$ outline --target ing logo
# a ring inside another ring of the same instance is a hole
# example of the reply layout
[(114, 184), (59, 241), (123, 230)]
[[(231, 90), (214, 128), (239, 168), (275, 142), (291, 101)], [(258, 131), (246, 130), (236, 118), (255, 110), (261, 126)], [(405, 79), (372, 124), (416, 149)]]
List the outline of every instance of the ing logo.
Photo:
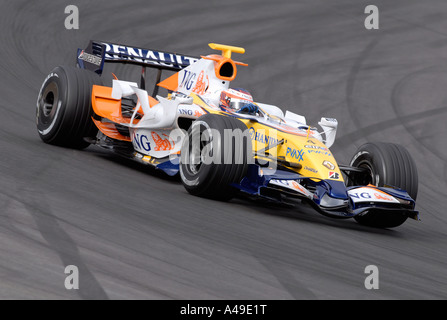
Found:
[(153, 140), (156, 145), (154, 149), (154, 151), (169, 151), (175, 148), (175, 142), (169, 139), (169, 136), (165, 134), (161, 134), (166, 138), (162, 138), (158, 133), (152, 131), (151, 135)]
[(209, 86), (209, 79), (207, 74), (205, 79), (205, 76), (204, 71), (201, 71), (195, 86), (192, 91), (193, 92), (200, 95), (205, 93), (207, 90)]

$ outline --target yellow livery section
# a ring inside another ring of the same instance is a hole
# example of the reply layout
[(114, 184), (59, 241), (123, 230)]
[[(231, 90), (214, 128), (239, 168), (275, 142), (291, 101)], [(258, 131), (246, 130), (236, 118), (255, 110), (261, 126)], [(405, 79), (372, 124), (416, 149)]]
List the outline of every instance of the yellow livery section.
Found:
[(265, 154), (268, 159), (276, 159), (290, 169), (308, 177), (325, 180), (329, 179), (332, 180), (343, 181), (343, 177), (331, 152), (322, 142), (304, 133), (289, 133), (281, 130), (281, 128), (276, 128), (257, 122), (240, 119), (247, 125), (249, 134), (255, 153)]
[(243, 54), (245, 53), (245, 49), (244, 48), (226, 45), (219, 44), (213, 43), (209, 43), (209, 47), (214, 50), (222, 50), (222, 56), (226, 58), (231, 59), (231, 56), (232, 52)]
[[(305, 176), (317, 179), (328, 180), (344, 181), (343, 177), (335, 159), (332, 154), (329, 148), (319, 140), (314, 137), (308, 132), (284, 125), (273, 126), (249, 119), (239, 118), (247, 127), (255, 156), (260, 159), (277, 161), (292, 170)], [(198, 95), (192, 94), (194, 104), (197, 104), (209, 113), (226, 115), (226, 113), (216, 108), (212, 108), (201, 99)]]

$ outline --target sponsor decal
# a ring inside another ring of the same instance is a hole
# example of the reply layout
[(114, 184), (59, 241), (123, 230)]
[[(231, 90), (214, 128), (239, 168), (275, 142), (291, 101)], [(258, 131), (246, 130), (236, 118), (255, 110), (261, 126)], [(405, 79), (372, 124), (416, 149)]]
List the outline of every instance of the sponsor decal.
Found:
[(194, 115), (194, 116), (198, 118), (199, 117), (205, 114), (204, 113), (204, 112), (197, 110), (195, 110)]
[(352, 166), (355, 161), (356, 159), (357, 161), (357, 158), (364, 154), (368, 154), (368, 152), (366, 151), (363, 151), (359, 152), (355, 155), (351, 161), (350, 165)]
[(315, 174), (318, 173), (318, 170), (315, 169), (310, 167), (305, 166), (304, 169), (305, 170), (315, 173)]
[(189, 109), (179, 108), (178, 111), (179, 114), (183, 115), (187, 115), (192, 116), (194, 115), (193, 110)]
[(199, 110), (195, 109), (197, 110), (183, 108), (179, 108), (178, 110), (178, 114), (192, 116), (197, 118), (203, 115), (204, 113)]
[(359, 202), (382, 202), (395, 203), (399, 203), (399, 201), (392, 196), (385, 193), (379, 190), (373, 188), (367, 187), (356, 188), (358, 189), (349, 190), (348, 192), (349, 196), (350, 196), (354, 203)]
[(305, 148), (310, 149), (314, 149), (326, 151), (330, 151), (329, 150), (328, 148), (315, 145), (305, 145)]
[(154, 149), (154, 151), (169, 151), (175, 148), (175, 142), (169, 139), (169, 136), (165, 134), (160, 134), (164, 137), (162, 137), (156, 132), (154, 130), (151, 134), (153, 140), (156, 145)]
[(308, 150), (306, 151), (310, 154), (319, 154), (332, 157), (332, 155), (330, 151), (316, 150), (315, 150), (311, 149), (313, 150)]
[(326, 160), (323, 162), (323, 166), (324, 166), (330, 170), (335, 170), (335, 165), (330, 162), (331, 161)]
[(197, 76), (197, 74), (191, 71), (185, 70), (183, 70), (183, 77), (180, 83), (179, 88), (186, 88), (186, 90), (191, 90), (193, 84)]
[(253, 98), (251, 96), (244, 93), (240, 91), (235, 90), (230, 88), (228, 91), (229, 93), (244, 100), (246, 100), (250, 102), (253, 102)]
[(313, 195), (310, 191), (306, 189), (302, 186), (296, 181), (292, 180), (270, 180), (270, 183), (274, 185), (286, 187), (286, 188), (291, 189), (300, 193), (304, 195), (309, 198), (311, 198), (314, 196)]
[(286, 156), (289, 155), (293, 158), (297, 159), (299, 163), (300, 162), (305, 160), (303, 158), (304, 154), (304, 150), (303, 149), (299, 150), (294, 149), (289, 147), (286, 152)]
[(149, 141), (149, 138), (145, 135), (141, 135), (137, 133), (133, 133), (132, 137), (132, 141), (135, 148), (136, 149), (140, 151), (145, 151), (147, 152), (151, 151), (151, 145)]
[(92, 54), (87, 53), (83, 50), (82, 50), (78, 58), (86, 62), (99, 66), (101, 66), (102, 61), (101, 57), (96, 56)]
[(204, 71), (200, 71), (202, 72), (200, 73), (197, 81), (195, 86), (192, 91), (193, 92), (200, 95), (204, 94), (207, 90), (209, 86), (209, 78), (207, 74), (205, 78), (205, 74)]
[(334, 179), (338, 180), (339, 178), (339, 173), (331, 171), (329, 173), (329, 179)]
[(109, 60), (129, 60), (153, 65), (170, 67), (177, 68), (182, 68), (191, 64), (199, 60), (196, 58), (169, 53), (160, 52), (151, 50), (131, 47), (114, 44), (103, 43), (106, 47), (106, 52), (105, 57)]
[(251, 140), (252, 140), (265, 144), (270, 145), (274, 145), (279, 143), (279, 140), (276, 138), (271, 137), (260, 132), (256, 132), (254, 128), (253, 127), (249, 129), (249, 133)]

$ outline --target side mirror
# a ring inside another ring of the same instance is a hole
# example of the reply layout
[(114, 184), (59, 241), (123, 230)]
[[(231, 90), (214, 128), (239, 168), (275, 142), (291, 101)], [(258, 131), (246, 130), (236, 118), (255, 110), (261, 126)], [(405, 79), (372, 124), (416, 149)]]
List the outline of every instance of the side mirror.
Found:
[(335, 118), (330, 118), (322, 117), (319, 123), (318, 123), (323, 130), (323, 132), (325, 135), (325, 145), (329, 148), (332, 146), (335, 140), (337, 128), (338, 126), (338, 122)]

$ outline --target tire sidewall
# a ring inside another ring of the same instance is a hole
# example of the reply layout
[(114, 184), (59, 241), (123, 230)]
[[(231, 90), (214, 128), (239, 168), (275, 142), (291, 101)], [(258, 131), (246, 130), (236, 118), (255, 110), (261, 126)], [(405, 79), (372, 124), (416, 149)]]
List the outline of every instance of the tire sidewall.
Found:
[[(37, 101), (36, 118), (36, 124), (40, 137), (46, 142), (50, 142), (56, 137), (64, 118), (67, 100), (67, 87), (68, 87), (66, 75), (62, 68), (57, 67), (51, 72), (44, 81), (40, 90)], [(45, 111), (44, 100), (49, 91), (53, 91), (51, 87), (56, 88), (57, 93), (53, 92), (54, 98), (53, 108), (49, 114)]]
[[(248, 166), (248, 156), (251, 155), (251, 144), (248, 146), (248, 137), (242, 135), (240, 136), (234, 131), (238, 129), (246, 133), (247, 126), (238, 119), (216, 114), (206, 114), (195, 121), (189, 129), (182, 146), (180, 166), (180, 175), (185, 189), (191, 194), (208, 198), (225, 201), (230, 199), (236, 194), (236, 189), (232, 185), (241, 181), (247, 172)], [(201, 158), (202, 163), (199, 170), (190, 171), (184, 160), (189, 158), (187, 154), (189, 149), (189, 143), (190, 139), (203, 139), (202, 135), (208, 131), (211, 133), (210, 138), (200, 149)], [(243, 139), (240, 148), (236, 149), (236, 141), (239, 141), (239, 137)], [(191, 137), (194, 129), (198, 129), (199, 137)], [(212, 149), (212, 155), (208, 153), (210, 146)], [(231, 136), (227, 130), (232, 130)], [(226, 151), (231, 149), (231, 153)], [(205, 153), (202, 152), (207, 148)], [(206, 159), (206, 163), (202, 162)]]
[(386, 180), (387, 174), (384, 159), (382, 154), (378, 148), (371, 144), (367, 144), (360, 148), (358, 152), (354, 156), (351, 161), (350, 166), (353, 167), (359, 167), (368, 169), (370, 172), (372, 181), (370, 183), (377, 186), (383, 186), (386, 184)]
[[(192, 172), (189, 162), (181, 161), (180, 166), (180, 173), (182, 181), (187, 189), (192, 190), (199, 186), (203, 186), (210, 177), (215, 167), (215, 163), (207, 164), (202, 164), (196, 173)], [(190, 153), (191, 137), (193, 130), (198, 129), (201, 138), (204, 131), (210, 129), (209, 125), (203, 121), (195, 121), (189, 129), (188, 133), (183, 142), (181, 151), (182, 159), (186, 159), (191, 162), (189, 155)], [(215, 141), (211, 142), (214, 143), (213, 148), (217, 147), (216, 146)]]
[[(93, 138), (97, 136), (98, 129), (91, 119), (94, 115), (92, 107), (92, 91), (93, 85), (102, 85), (102, 81), (99, 75), (91, 71), (72, 67), (60, 66), (52, 71), (44, 81), (38, 96), (36, 116), (37, 128), (39, 135), (44, 142), (58, 146), (78, 149), (82, 149), (91, 144), (84, 138)], [(53, 106), (51, 112), (44, 108), (46, 102), (50, 105), (46, 99), (48, 90), (57, 92), (54, 96)]]

